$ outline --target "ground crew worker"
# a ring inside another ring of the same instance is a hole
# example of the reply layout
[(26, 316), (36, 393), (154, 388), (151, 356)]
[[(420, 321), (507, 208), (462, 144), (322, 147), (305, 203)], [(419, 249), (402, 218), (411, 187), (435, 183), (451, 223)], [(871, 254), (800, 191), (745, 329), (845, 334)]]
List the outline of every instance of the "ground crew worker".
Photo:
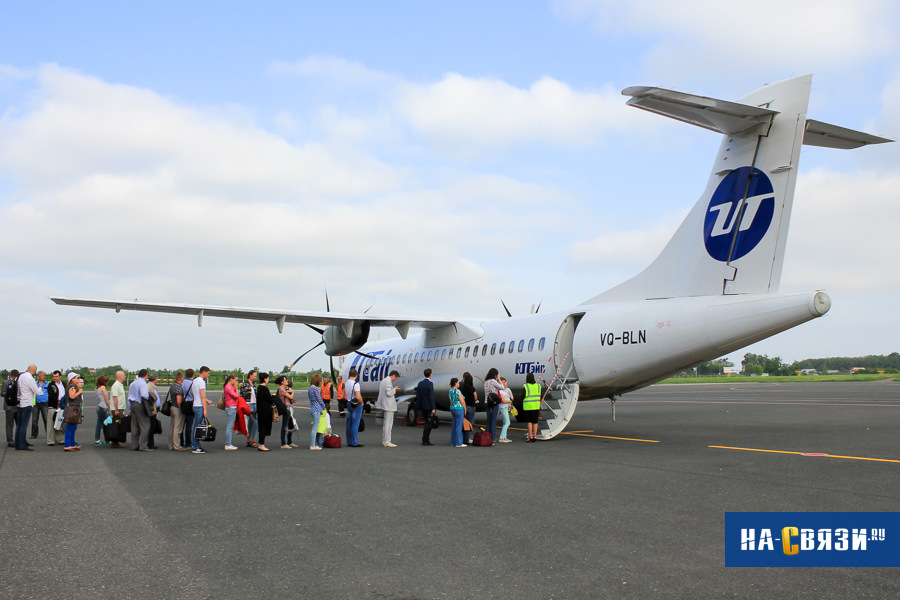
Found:
[(330, 404), (332, 397), (332, 391), (333, 387), (329, 379), (331, 378), (325, 377), (322, 384), (320, 394), (321, 392), (321, 398), (325, 406), (326, 412), (330, 412)]
[(526, 442), (535, 442), (537, 432), (540, 413), (541, 395), (541, 385), (537, 384), (533, 373), (528, 373), (526, 377), (525, 390), (525, 396), (522, 406), (525, 419), (528, 424), (528, 434)]
[(335, 386), (335, 392), (337, 403), (338, 401), (339, 416), (344, 417), (346, 416), (347, 399), (342, 377), (338, 375)]

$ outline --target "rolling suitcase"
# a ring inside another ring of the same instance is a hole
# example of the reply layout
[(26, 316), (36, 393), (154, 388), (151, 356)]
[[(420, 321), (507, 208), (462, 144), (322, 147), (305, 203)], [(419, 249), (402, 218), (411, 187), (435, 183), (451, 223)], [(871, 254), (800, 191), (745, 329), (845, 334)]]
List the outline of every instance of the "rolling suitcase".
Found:
[(493, 442), (490, 434), (486, 431), (479, 431), (475, 433), (473, 440), (473, 446), (492, 446)]
[(198, 441), (209, 442), (213, 442), (216, 438), (217, 428), (209, 424), (209, 421), (205, 418), (203, 418), (200, 425), (195, 428), (195, 436)]
[(341, 437), (338, 435), (327, 435), (324, 437), (323, 448), (341, 448)]

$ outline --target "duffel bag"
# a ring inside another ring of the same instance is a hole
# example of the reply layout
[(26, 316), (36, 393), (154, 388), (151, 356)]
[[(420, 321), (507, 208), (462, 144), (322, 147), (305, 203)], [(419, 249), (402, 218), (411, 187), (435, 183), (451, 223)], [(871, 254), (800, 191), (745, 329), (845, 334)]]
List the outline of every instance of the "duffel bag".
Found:
[(327, 435), (324, 437), (323, 448), (341, 448), (341, 437), (338, 435)]
[(200, 425), (195, 428), (195, 436), (198, 441), (210, 442), (215, 441), (217, 430), (214, 426), (210, 425), (207, 418), (203, 418)]
[(492, 446), (493, 442), (490, 434), (486, 431), (479, 431), (475, 433), (473, 440), (473, 446)]

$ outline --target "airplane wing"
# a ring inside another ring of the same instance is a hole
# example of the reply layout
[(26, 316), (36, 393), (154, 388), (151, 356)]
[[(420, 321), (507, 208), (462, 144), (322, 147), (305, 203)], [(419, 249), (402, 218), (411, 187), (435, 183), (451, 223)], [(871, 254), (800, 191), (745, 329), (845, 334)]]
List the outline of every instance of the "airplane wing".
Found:
[(52, 301), (59, 305), (76, 306), (111, 309), (116, 311), (127, 310), (194, 315), (198, 316), (198, 325), (202, 325), (204, 316), (276, 322), (279, 332), (283, 332), (284, 323), (294, 323), (323, 326), (339, 326), (349, 331), (355, 323), (366, 322), (369, 326), (382, 327), (395, 327), (402, 337), (406, 338), (411, 327), (431, 330), (449, 327), (477, 334), (478, 328), (464, 324), (457, 319), (434, 317), (420, 317), (397, 315), (388, 316), (365, 313), (348, 313), (305, 311), (231, 307), (210, 305), (142, 302), (136, 301), (51, 297)]

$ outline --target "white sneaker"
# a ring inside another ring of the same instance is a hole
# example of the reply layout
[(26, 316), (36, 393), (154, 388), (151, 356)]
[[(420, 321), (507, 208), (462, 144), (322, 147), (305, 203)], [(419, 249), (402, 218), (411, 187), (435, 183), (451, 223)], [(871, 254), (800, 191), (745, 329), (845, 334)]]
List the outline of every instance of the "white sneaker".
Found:
[(309, 450), (321, 450), (322, 448), (318, 446), (310, 446)]
[(464, 444), (455, 446), (457, 448), (464, 448), (468, 447), (467, 445)]
[(226, 445), (224, 449), (230, 451), (236, 450), (238, 449), (236, 446), (232, 445)]
[(398, 446), (392, 443), (386, 443), (388, 444), (383, 444), (384, 447), (393, 448), (397, 447)]

